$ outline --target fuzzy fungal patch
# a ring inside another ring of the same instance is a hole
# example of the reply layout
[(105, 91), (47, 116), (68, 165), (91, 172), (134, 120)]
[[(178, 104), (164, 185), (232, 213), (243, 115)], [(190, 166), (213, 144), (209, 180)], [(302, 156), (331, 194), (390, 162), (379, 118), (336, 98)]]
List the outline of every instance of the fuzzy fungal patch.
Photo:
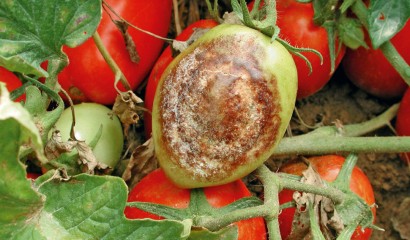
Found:
[(281, 108), (278, 101), (279, 94), (275, 87), (276, 81), (274, 76), (267, 76), (261, 69), (261, 59), (265, 59), (263, 48), (254, 39), (238, 33), (224, 38), (216, 38), (211, 41), (202, 43), (193, 51), (183, 58), (164, 80), (160, 101), (160, 114), (162, 137), (168, 156), (175, 164), (184, 169), (196, 179), (217, 180), (223, 179), (238, 167), (256, 159), (276, 141), (278, 129), (281, 121), (279, 114)]

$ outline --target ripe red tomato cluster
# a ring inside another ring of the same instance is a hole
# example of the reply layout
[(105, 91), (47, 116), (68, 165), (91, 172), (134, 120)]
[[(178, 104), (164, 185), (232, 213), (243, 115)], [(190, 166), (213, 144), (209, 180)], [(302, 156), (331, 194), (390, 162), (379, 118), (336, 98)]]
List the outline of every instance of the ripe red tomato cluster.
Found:
[[(162, 169), (156, 169), (140, 181), (129, 193), (128, 202), (136, 201), (143, 202), (148, 202), (160, 204), (180, 209), (187, 208), (190, 201), (190, 189), (182, 189), (174, 185), (166, 176)], [(208, 202), (212, 207), (219, 208), (227, 205), (241, 198), (252, 196), (250, 192), (241, 180), (236, 181), (228, 184), (212, 187), (208, 187), (203, 189), (205, 195)], [(239, 221), (235, 223), (238, 228), (238, 240), (265, 240), (267, 235), (263, 218), (259, 217)], [(127, 218), (134, 219), (150, 218), (159, 220), (164, 218), (141, 210), (137, 208), (127, 207), (124, 212)]]

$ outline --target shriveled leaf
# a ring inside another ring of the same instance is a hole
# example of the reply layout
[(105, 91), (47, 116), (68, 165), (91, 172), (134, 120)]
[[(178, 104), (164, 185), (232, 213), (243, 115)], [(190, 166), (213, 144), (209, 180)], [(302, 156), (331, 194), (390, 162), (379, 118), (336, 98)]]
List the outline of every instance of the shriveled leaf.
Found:
[(34, 1), (28, 0), (2, 0), (0, 4), (0, 65), (4, 66), (10, 70), (28, 74), (33, 74), (39, 76), (48, 76), (47, 72), (40, 67), (40, 64), (46, 60), (55, 59), (62, 59), (67, 62), (67, 57), (62, 53), (61, 49), (63, 45), (74, 47), (82, 43), (94, 33), (101, 19), (101, 0), (82, 0), (60, 1), (38, 0)]
[(125, 22), (121, 20), (115, 20), (114, 22), (121, 33), (123, 37), (126, 47), (127, 51), (132, 62), (137, 63), (140, 61), (140, 57), (137, 51), (135, 43), (132, 38), (132, 37), (128, 32), (128, 24)]
[(371, 0), (370, 3), (368, 18), (369, 28), (369, 34), (372, 44), (375, 49), (379, 48), (382, 44), (391, 39), (395, 34), (401, 30), (406, 22), (410, 16), (410, 2), (407, 0), (397, 0), (393, 1), (377, 0)]
[(77, 143), (75, 142), (77, 141), (70, 141), (64, 142), (62, 139), (60, 131), (57, 130), (52, 133), (52, 136), (46, 144), (45, 149), (45, 154), (48, 159), (51, 160), (58, 158), (62, 153), (64, 153), (72, 151)]
[(158, 167), (158, 162), (155, 157), (154, 150), (154, 145), (151, 137), (144, 144), (137, 147), (133, 152), (130, 160), (122, 176), (122, 177), (128, 184), (132, 188), (145, 176), (152, 171)]
[(139, 119), (140, 121), (139, 112), (146, 110), (140, 105), (144, 101), (136, 95), (132, 91), (128, 91), (121, 94), (117, 95), (115, 102), (113, 106), (113, 112), (117, 115), (124, 127), (124, 135), (127, 136), (128, 134), (128, 130), (130, 125), (138, 123)]

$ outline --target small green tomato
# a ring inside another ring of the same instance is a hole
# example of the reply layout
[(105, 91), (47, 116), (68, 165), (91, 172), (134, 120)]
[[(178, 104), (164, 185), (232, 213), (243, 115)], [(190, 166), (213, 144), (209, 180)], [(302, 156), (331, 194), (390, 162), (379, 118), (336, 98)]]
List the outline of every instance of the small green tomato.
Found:
[[(94, 103), (81, 103), (74, 106), (76, 120), (75, 131), (75, 136), (77, 140), (84, 140), (88, 145), (97, 134), (102, 125), (102, 133), (97, 143), (93, 149), (93, 153), (98, 161), (107, 165), (112, 168), (114, 168), (118, 162), (122, 153), (124, 140), (122, 127), (118, 118), (114, 115), (112, 113), (110, 109), (103, 105)], [(72, 113), (70, 108), (66, 108), (63, 112), (61, 116), (55, 125), (55, 128), (59, 130), (63, 141), (67, 141), (69, 139), (72, 120)], [(72, 154), (77, 151), (75, 149)]]

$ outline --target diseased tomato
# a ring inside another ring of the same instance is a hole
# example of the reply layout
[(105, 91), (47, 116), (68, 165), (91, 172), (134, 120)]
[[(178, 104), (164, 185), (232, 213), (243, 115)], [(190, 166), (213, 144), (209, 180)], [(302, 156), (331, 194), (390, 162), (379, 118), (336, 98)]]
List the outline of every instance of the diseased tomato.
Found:
[[(152, 108), (156, 89), (163, 72), (173, 59), (172, 54), (171, 47), (168, 46), (163, 52), (157, 60), (149, 76), (146, 89), (145, 99), (144, 103), (146, 108), (150, 111), (152, 111)], [(216, 21), (208, 19), (206, 20), (200, 20), (191, 24), (179, 34), (175, 39), (179, 41), (184, 41), (188, 40), (190, 36), (194, 33), (195, 29), (206, 29), (211, 28), (219, 24)], [(150, 112), (146, 112), (144, 116), (144, 120), (145, 134), (149, 137), (152, 131), (152, 117)]]
[[(92, 38), (89, 38), (84, 44), (72, 49), (64, 46), (63, 50), (68, 56), (70, 61), (69, 65), (59, 74), (59, 82), (64, 89), (68, 91), (71, 97), (75, 101), (90, 101), (107, 105), (113, 104), (117, 94), (114, 88), (114, 82), (115, 78), (114, 74), (105, 61), (96, 46)], [(128, 31), (135, 43), (140, 59), (139, 63), (133, 63), (130, 59), (123, 37), (107, 13), (103, 11), (102, 19), (97, 30), (105, 46), (126, 77), (132, 89), (135, 89), (146, 76), (157, 58), (163, 46), (163, 41), (128, 26)], [(145, 30), (164, 37), (168, 32), (171, 18), (172, 0), (154, 0), (150, 1), (138, 0), (125, 0), (121, 1), (107, 0), (106, 2), (112, 6), (119, 15), (134, 25)], [(124, 90), (121, 83), (117, 84), (121, 90)]]
[[(398, 110), (395, 124), (395, 128), (397, 132), (398, 135), (403, 136), (410, 136), (410, 89), (408, 88), (407, 88), (400, 103), (399, 110)], [(404, 153), (400, 155), (402, 160), (406, 163), (410, 165), (410, 153), (406, 153), (405, 155)]]
[(289, 123), (295, 104), (297, 88), (297, 76), (296, 67), (291, 55), (283, 45), (258, 31), (242, 25), (221, 24), (208, 31), (173, 60), (164, 72), (156, 90), (152, 113), (153, 124), (152, 129), (156, 155), (160, 165), (173, 182), (181, 187), (192, 188), (221, 185), (242, 178), (260, 166), (273, 152), (276, 145), (283, 136)]
[[(312, 3), (301, 3), (295, 0), (277, 0), (277, 25), (280, 29), (279, 37), (287, 41), (293, 46), (304, 48), (310, 48), (316, 50), (322, 54), (323, 58), (323, 63), (321, 66), (321, 60), (316, 54), (307, 52), (301, 53), (308, 59), (312, 65), (312, 73), (309, 73), (309, 69), (304, 60), (296, 55), (292, 55), (297, 67), (298, 77), (298, 89), (297, 98), (300, 99), (310, 96), (322, 89), (330, 79), (334, 72), (331, 72), (331, 61), (330, 57), (328, 37), (326, 29), (323, 27), (315, 25), (313, 21), (314, 11)], [(345, 53), (345, 47), (343, 44), (340, 50), (336, 39), (335, 47), (337, 55), (335, 65), (335, 69), (338, 67)], [(248, 6), (252, 8), (254, 0)]]
[[(114, 115), (110, 109), (103, 105), (95, 103), (82, 103), (80, 104), (74, 105), (76, 124), (74, 129), (77, 140), (84, 140), (88, 144), (92, 141), (99, 131), (100, 127), (102, 127), (102, 133), (97, 143), (93, 149), (93, 153), (98, 161), (114, 168), (120, 159), (123, 148), (123, 144), (124, 140), (122, 127), (118, 118)], [(72, 121), (72, 113), (70, 108), (66, 108), (63, 112), (59, 119), (55, 124), (55, 128), (60, 131), (63, 142), (69, 140)], [(74, 154), (75, 150), (69, 154)]]
[[(18, 77), (12, 72), (3, 67), (0, 66), (0, 81), (5, 83), (8, 91), (10, 92), (22, 86), (22, 83)], [(18, 102), (24, 100), (25, 100), (25, 94), (23, 94), (14, 101)]]
[[(180, 209), (187, 208), (190, 201), (190, 189), (182, 189), (174, 185), (166, 176), (162, 169), (157, 169), (152, 172), (141, 180), (130, 192), (128, 198), (128, 202), (135, 201), (157, 203)], [(228, 184), (212, 187), (204, 188), (203, 190), (210, 205), (216, 208), (222, 207), (231, 203), (241, 198), (250, 196), (252, 195), (241, 180), (236, 181)], [(261, 240), (266, 239), (266, 233), (264, 219), (259, 217), (243, 220), (235, 223), (238, 227), (239, 235), (238, 239), (243, 240)], [(159, 219), (163, 219), (162, 217), (140, 210), (136, 208), (126, 207), (124, 212), (126, 217), (132, 219), (140, 219), (144, 218)]]
[[(324, 156), (314, 157), (308, 158), (308, 160), (323, 179), (329, 182), (331, 182), (335, 180), (345, 160), (344, 157), (336, 155), (326, 155)], [(355, 167), (352, 172), (350, 184), (350, 189), (360, 197), (368, 204), (371, 206), (375, 204), (374, 192), (369, 180), (360, 168)], [(291, 232), (293, 219), (296, 209), (294, 208), (289, 208), (282, 210), (279, 216), (279, 220), (281, 235), (283, 239), (287, 238)], [(302, 172), (308, 168), (305, 163), (301, 161), (291, 161), (283, 166), (279, 171), (296, 175), (302, 175)], [(369, 239), (373, 230), (366, 228), (363, 232), (358, 228), (353, 235), (351, 239)], [(285, 189), (279, 193), (279, 201), (281, 205), (292, 200), (293, 191)], [(376, 208), (373, 207), (372, 210), (374, 218), (376, 215)]]
[[(366, 32), (366, 41), (370, 48), (368, 49), (361, 47), (356, 50), (348, 49), (343, 60), (343, 67), (346, 74), (352, 83), (364, 91), (377, 97), (388, 99), (401, 97), (406, 89), (407, 85), (399, 74), (385, 57), (380, 49), (372, 49), (369, 37)], [(408, 45), (408, 40), (410, 37), (410, 21), (408, 21), (402, 30), (390, 40), (400, 54), (409, 65), (410, 63), (410, 49)]]

